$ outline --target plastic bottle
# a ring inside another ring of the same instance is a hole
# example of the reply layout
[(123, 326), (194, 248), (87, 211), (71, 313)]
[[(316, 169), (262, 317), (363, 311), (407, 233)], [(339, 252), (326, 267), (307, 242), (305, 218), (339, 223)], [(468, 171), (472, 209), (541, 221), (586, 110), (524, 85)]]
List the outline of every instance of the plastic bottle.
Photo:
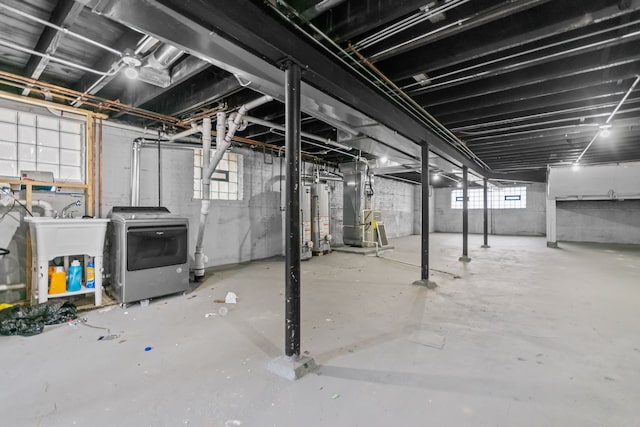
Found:
[(87, 263), (86, 270), (86, 288), (95, 288), (95, 268), (94, 261), (92, 260)]
[(66, 291), (66, 274), (64, 271), (63, 267), (50, 267), (52, 270), (50, 274), (50, 279), (49, 294), (55, 294), (62, 293)]
[(81, 286), (82, 268), (78, 260), (74, 260), (68, 270), (67, 281), (67, 291), (72, 292), (79, 291), (81, 290)]

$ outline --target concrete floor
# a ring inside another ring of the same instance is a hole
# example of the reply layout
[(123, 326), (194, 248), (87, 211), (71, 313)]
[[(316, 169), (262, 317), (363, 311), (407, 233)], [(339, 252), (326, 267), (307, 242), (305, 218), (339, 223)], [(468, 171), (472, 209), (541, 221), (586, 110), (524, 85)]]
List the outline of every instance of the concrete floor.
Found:
[[(562, 243), (559, 250), (546, 249), (544, 238), (490, 237), (491, 249), (480, 249), (481, 236), (470, 236), (470, 264), (459, 263), (460, 235), (433, 234), (432, 268), (462, 276), (435, 272), (432, 278), (440, 285), (435, 291), (410, 285), (420, 271), (416, 267), (389, 260), (418, 264), (419, 236), (391, 240), (396, 250), (382, 254), (386, 259), (338, 252), (303, 263), (302, 349), (311, 353), (322, 367), (295, 383), (275, 376), (265, 369), (270, 360), (283, 354), (283, 264), (258, 262), (218, 272), (193, 293), (151, 301), (151, 305), (85, 313), (90, 324), (121, 333), (115, 341), (96, 341), (105, 331), (84, 326), (57, 325), (34, 337), (0, 337), (2, 425), (13, 426), (401, 426), (638, 426), (640, 422), (640, 309), (640, 248)], [(229, 291), (236, 292), (240, 301), (225, 316), (213, 315), (221, 305), (212, 301)]]

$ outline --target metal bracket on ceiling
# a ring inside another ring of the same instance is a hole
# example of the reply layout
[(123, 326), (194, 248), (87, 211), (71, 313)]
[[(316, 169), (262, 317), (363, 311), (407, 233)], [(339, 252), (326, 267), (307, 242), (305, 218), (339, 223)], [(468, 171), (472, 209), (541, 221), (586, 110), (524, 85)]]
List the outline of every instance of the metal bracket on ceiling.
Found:
[(277, 61), (276, 64), (280, 69), (285, 70), (287, 69), (290, 64), (294, 64), (298, 65), (301, 70), (302, 73), (309, 68), (308, 65), (303, 64), (293, 58), (289, 57), (286, 57), (282, 59)]

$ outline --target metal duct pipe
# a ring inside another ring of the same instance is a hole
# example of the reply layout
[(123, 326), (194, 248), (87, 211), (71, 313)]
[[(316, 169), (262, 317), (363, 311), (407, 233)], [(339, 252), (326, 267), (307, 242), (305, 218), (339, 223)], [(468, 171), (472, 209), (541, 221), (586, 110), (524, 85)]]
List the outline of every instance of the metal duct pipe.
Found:
[(174, 46), (167, 44), (163, 44), (156, 49), (148, 58), (147, 65), (153, 68), (161, 70), (167, 68), (178, 59), (183, 55), (184, 51)]
[[(205, 174), (209, 167), (211, 144), (211, 118), (203, 118), (202, 129), (202, 185), (201, 206), (197, 239), (194, 256), (194, 279), (199, 280), (204, 276), (204, 272), (206, 257), (203, 252), (203, 244), (204, 236), (210, 205), (210, 180), (205, 178)], [(224, 113), (217, 113), (217, 125), (216, 130), (220, 131), (221, 126), (224, 133)], [(221, 138), (217, 134), (217, 139)]]

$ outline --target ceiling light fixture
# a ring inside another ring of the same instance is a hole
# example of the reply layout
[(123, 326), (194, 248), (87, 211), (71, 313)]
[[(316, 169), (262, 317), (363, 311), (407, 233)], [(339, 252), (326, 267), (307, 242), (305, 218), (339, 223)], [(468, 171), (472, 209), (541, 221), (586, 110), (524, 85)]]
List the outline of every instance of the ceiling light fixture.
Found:
[(440, 180), (440, 174), (436, 173), (433, 176), (433, 181), (436, 182)]
[(462, 188), (462, 182), (458, 182), (457, 185), (458, 188)]
[(611, 126), (610, 124), (608, 124), (600, 126), (600, 136), (604, 137), (602, 138), (607, 138), (611, 134), (610, 130)]
[(132, 52), (128, 49), (124, 54), (121, 59), (122, 63), (125, 65), (123, 71), (126, 77), (130, 79), (136, 79), (139, 74), (139, 68), (142, 64), (141, 60)]
[(380, 159), (381, 163), (386, 163), (388, 160), (389, 159), (385, 156), (382, 156)]
[(139, 76), (139, 72), (137, 68), (133, 66), (126, 66), (123, 71), (125, 76), (130, 79), (135, 79)]

